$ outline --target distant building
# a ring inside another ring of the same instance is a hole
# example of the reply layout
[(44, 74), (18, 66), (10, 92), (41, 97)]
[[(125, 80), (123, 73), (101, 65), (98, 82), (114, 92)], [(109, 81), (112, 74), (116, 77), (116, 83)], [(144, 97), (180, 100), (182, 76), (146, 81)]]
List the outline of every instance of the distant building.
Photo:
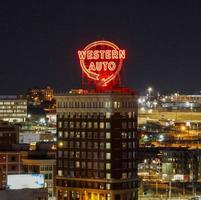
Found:
[(54, 92), (52, 88), (49, 86), (45, 87), (47, 88), (34, 88), (29, 90), (28, 93), (28, 99), (29, 103), (35, 105), (35, 106), (40, 105), (45, 101), (52, 101)]
[(0, 121), (0, 150), (10, 150), (13, 144), (17, 144), (19, 141), (19, 126), (10, 124), (9, 122)]
[(0, 120), (2, 120), (12, 122), (25, 122), (25, 121), (27, 117), (27, 100), (22, 98), (18, 96), (0, 96)]

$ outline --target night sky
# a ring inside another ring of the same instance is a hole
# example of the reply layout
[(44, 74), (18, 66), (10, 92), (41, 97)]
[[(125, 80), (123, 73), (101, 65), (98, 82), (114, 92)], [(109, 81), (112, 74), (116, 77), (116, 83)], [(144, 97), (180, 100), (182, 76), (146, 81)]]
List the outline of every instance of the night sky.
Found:
[(56, 89), (56, 91), (66, 91), (72, 88), (76, 88), (81, 87), (81, 72), (78, 58), (76, 53), (78, 49), (84, 48), (87, 44), (96, 40), (108, 40), (127, 50), (127, 58), (124, 64), (122, 82), (127, 86), (135, 88), (137, 91), (141, 91), (150, 85), (161, 92), (174, 91), (193, 93), (201, 90), (201, 0), (166, 0), (157, 1), (153, 0), (123, 1), (92, 1), (76, 0), (72, 1), (34, 0), (17, 0), (0, 2), (0, 94), (13, 94), (25, 92), (28, 88), (37, 86), (42, 87), (49, 85)]

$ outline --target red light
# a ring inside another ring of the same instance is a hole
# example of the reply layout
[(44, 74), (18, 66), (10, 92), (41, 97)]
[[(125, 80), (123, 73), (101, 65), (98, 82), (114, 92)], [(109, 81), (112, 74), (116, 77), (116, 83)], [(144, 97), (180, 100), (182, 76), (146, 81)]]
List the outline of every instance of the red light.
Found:
[(78, 56), (80, 60), (80, 64), (83, 72), (87, 75), (88, 78), (94, 80), (95, 84), (99, 86), (107, 86), (109, 82), (110, 82), (116, 78), (120, 71), (124, 60), (126, 56), (126, 53), (124, 49), (119, 49), (119, 47), (112, 43), (108, 41), (98, 41), (91, 43), (84, 48), (84, 50), (79, 50), (78, 52)]

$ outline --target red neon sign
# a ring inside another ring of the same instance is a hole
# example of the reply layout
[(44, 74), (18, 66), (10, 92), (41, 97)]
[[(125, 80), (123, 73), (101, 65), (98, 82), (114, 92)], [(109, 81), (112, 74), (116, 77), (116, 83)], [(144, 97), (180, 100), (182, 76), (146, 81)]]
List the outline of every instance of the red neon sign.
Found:
[(79, 50), (78, 53), (79, 58), (81, 67), (83, 72), (87, 75), (87, 77), (95, 81), (96, 84), (100, 86), (107, 86), (109, 82), (110, 82), (115, 79), (121, 69), (124, 60), (126, 56), (126, 53), (124, 49), (120, 49), (119, 47), (112, 43), (108, 41), (96, 41), (92, 43), (91, 43), (84, 48), (83, 50)]

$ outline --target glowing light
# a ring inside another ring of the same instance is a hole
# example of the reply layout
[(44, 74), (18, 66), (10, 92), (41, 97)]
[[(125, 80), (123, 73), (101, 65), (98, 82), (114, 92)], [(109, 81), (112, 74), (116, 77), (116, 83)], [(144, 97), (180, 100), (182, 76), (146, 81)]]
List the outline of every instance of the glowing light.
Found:
[(126, 53), (124, 49), (119, 49), (119, 47), (112, 43), (108, 41), (97, 41), (92, 43), (91, 43), (84, 48), (84, 50), (80, 50), (78, 51), (78, 55), (80, 62), (81, 67), (83, 72), (87, 75), (87, 77), (95, 81), (95, 83), (99, 86), (107, 86), (109, 82), (110, 82), (116, 78), (120, 71), (123, 63), (123, 61), (126, 57)]

